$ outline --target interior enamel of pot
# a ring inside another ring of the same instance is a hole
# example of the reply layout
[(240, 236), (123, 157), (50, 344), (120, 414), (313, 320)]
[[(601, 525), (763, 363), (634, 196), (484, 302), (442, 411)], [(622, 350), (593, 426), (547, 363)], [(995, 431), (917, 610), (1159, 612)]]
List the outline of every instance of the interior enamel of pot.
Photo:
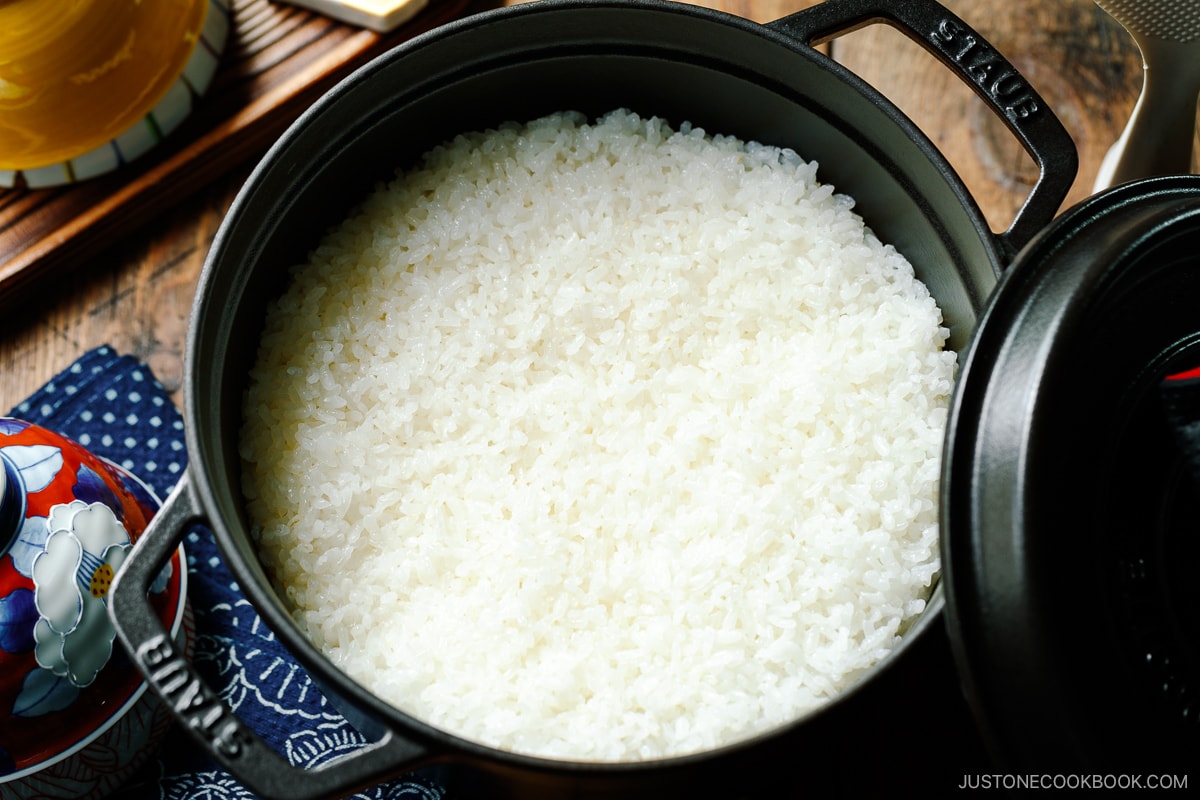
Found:
[[(376, 699), (332, 668), (294, 627), (259, 564), (242, 507), (238, 445), (242, 398), (268, 298), (278, 292), (289, 268), (378, 181), (456, 133), (566, 110), (598, 115), (618, 107), (743, 138), (792, 149), (820, 165), (819, 178), (856, 199), (856, 209), (879, 236), (905, 254), (942, 309), (954, 349), (963, 349), (998, 271), (995, 241), (970, 197), (930, 144), (886, 101), (859, 80), (805, 46), (765, 26), (688, 6), (547, 5), (504, 15), (481, 15), (441, 29), (373, 62), (315, 105), (263, 160), (234, 205), (214, 245), (200, 284), (189, 343), (186, 402), (191, 470), (221, 547), (250, 599), (287, 644), (327, 686), (393, 725), (414, 727), (413, 720)], [(938, 592), (911, 637), (940, 613), (942, 596)]]

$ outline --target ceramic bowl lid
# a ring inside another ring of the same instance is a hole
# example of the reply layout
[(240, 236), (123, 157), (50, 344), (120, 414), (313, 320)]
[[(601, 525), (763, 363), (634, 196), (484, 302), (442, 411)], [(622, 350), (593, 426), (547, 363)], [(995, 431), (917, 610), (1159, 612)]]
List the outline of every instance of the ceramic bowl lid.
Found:
[[(114, 723), (147, 690), (141, 676), (117, 644), (106, 598), (113, 577), (160, 504), (151, 491), (130, 473), (95, 456), (69, 439), (22, 421), (0, 417), (0, 545), (4, 548), (0, 563), (0, 759), (0, 783), (17, 780), (75, 753)], [(186, 567), (177, 551), (152, 588), (151, 603), (167, 629), (176, 633), (184, 618)]]

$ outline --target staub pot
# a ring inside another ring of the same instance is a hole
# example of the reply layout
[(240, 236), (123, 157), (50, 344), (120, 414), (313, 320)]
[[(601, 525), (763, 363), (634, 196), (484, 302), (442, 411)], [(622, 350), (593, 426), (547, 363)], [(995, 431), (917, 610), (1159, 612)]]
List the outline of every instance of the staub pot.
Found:
[[(359, 70), (310, 108), (265, 156), (232, 206), (207, 259), (190, 323), (184, 397), (190, 467), (117, 580), (113, 606), (122, 640), (149, 679), (177, 710), (184, 723), (227, 769), (263, 797), (313, 798), (338, 796), (429, 763), (452, 762), (495, 776), (503, 786), (578, 794), (649, 789), (658, 797), (708, 773), (710, 768), (753, 759), (819, 722), (824, 712), (801, 718), (766, 735), (715, 751), (653, 762), (598, 764), (553, 761), (516, 755), (458, 739), (392, 707), (333, 667), (296, 628), (258, 561), (241, 500), (238, 441), (241, 402), (267, 299), (280, 290), (287, 266), (302, 259), (319, 232), (336, 220), (383, 175), (457, 133), (568, 109), (596, 115), (618, 108), (792, 149), (821, 165), (820, 178), (857, 199), (856, 209), (879, 235), (905, 253), (943, 310), (954, 349), (964, 351), (1005, 264), (1055, 216), (1076, 173), (1076, 151), (1066, 131), (1024, 79), (970, 27), (931, 0), (834, 0), (766, 25), (672, 1), (546, 0), (471, 16), (420, 36)], [(221, 704), (142, 609), (145, 583), (190, 526), (209, 525), (248, 599), (337, 704), (376, 744), (301, 777)], [(818, 44), (877, 21), (896, 26), (971, 86), (1036, 161), (1041, 175), (1009, 229), (994, 234), (959, 178), (925, 136), (883, 96), (815, 49)], [(943, 596), (940, 590), (899, 648), (844, 697), (853, 696), (903, 660), (907, 650), (932, 631), (942, 633)]]

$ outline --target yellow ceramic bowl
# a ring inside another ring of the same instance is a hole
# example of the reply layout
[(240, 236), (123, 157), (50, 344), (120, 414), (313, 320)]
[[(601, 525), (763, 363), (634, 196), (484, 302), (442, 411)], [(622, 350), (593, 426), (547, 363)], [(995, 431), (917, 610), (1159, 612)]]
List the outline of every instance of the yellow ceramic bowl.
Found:
[[(61, 172), (62, 182), (106, 171), (144, 152), (190, 111), (190, 96), (181, 111), (176, 102), (167, 115), (154, 113), (172, 91), (197, 96), (206, 89), (228, 29), (228, 0), (0, 0), (0, 171), (35, 176), (33, 183), (53, 182), (53, 172)], [(102, 163), (84, 163), (77, 171), (71, 162), (99, 149)], [(210, 67), (194, 77), (189, 86), (189, 64), (198, 59)], [(114, 143), (133, 131), (127, 153)], [(37, 169), (51, 169), (38, 180)]]

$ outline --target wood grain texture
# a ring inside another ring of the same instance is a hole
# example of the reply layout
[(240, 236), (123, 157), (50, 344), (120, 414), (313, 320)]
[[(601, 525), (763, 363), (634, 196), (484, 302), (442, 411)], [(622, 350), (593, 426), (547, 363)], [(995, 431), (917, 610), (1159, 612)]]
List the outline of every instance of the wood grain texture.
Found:
[(313, 100), (364, 61), (409, 37), (461, 13), (468, 0), (437, 0), (407, 25), (386, 36), (345, 25), (303, 9), (266, 0), (234, 0), (229, 43), (212, 86), (181, 126), (147, 155), (107, 176), (70, 186), (39, 190), (14, 189), (0, 191), (0, 308), (17, 301), (39, 283), (79, 268), (98, 248), (128, 234), (159, 210), (186, 198), (239, 163), (262, 151)]
[[(6, 409), (21, 400), (88, 348), (105, 342), (147, 361), (178, 401), (187, 323), (194, 289), (209, 243), (262, 143), (246, 143), (233, 134), (225, 145), (238, 151), (221, 177), (187, 187), (178, 206), (112, 230), (107, 246), (81, 252), (82, 264), (45, 286), (14, 295), (0, 317), (0, 403)], [(1080, 173), (1070, 201), (1085, 196), (1105, 151), (1121, 131), (1140, 89), (1141, 63), (1132, 39), (1090, 0), (1032, 0), (1023, 4), (997, 0), (944, 0), (947, 6), (977, 29), (1022, 70), (1068, 127), (1080, 148)], [(914, 119), (947, 156), (996, 228), (1007, 224), (1035, 179), (1019, 146), (970, 91), (926, 53), (891, 29), (873, 26), (833, 41), (834, 56), (867, 79)], [(262, 0), (238, 0), (240, 43), (230, 57), (246, 62), (242, 69), (259, 75), (259, 90), (287, 92), (288, 71), (272, 68), (287, 61), (289, 43), (306, 36), (336, 61), (339, 46), (354, 46), (358, 33), (343, 31), (334, 37), (306, 12), (277, 7)], [(700, 4), (765, 22), (813, 4), (808, 0), (702, 0)], [(225, 88), (224, 101), (238, 106), (231, 126), (245, 125), (260, 111), (246, 89)], [(56, 199), (44, 195), (0, 196), (0, 203), (30, 208)]]
[[(1064, 205), (1071, 205), (1090, 195), (1102, 158), (1124, 128), (1141, 89), (1142, 61), (1135, 43), (1117, 23), (1090, 0), (1055, 2), (999, 3), (988, 0), (944, 0), (942, 4), (973, 27), (1021, 72), (1068, 129), (1080, 153), (1079, 173)], [(897, 32), (883, 26), (868, 27), (834, 43), (834, 57), (868, 81), (903, 110), (947, 157), (981, 207), (994, 231), (1008, 226), (1038, 177), (1035, 165), (1012, 135), (971, 89)]]

